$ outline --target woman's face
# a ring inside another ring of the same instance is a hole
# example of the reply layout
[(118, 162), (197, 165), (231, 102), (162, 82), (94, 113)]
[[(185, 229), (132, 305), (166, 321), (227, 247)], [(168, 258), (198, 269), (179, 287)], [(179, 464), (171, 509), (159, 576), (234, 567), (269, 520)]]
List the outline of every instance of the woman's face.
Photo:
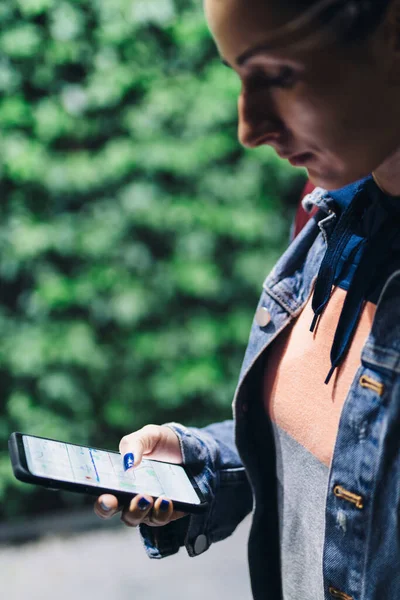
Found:
[(253, 147), (265, 144), (272, 146), (281, 157), (289, 159), (292, 164), (306, 167), (312, 182), (328, 189), (336, 189), (370, 174), (400, 147), (399, 85), (393, 85), (393, 59), (383, 24), (367, 41), (352, 47), (334, 43), (321, 44), (313, 48), (271, 50), (263, 46), (269, 35), (298, 15), (286, 8), (284, 0), (205, 0), (206, 17), (223, 60), (238, 73), (242, 86), (238, 102), (239, 122), (239, 140), (244, 146)]

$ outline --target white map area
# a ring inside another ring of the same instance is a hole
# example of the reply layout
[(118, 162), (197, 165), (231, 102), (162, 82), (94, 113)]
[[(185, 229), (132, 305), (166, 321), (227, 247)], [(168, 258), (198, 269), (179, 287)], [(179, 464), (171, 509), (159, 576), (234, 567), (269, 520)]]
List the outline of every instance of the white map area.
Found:
[(125, 472), (122, 463), (122, 458), (120, 454), (73, 445), (24, 435), (23, 439), (29, 470), (35, 475), (56, 480), (64, 480), (123, 492), (142, 493), (157, 497), (165, 496), (173, 500), (200, 504), (199, 499), (183, 468), (178, 465), (174, 465), (146, 460), (142, 461), (141, 465), (135, 469)]

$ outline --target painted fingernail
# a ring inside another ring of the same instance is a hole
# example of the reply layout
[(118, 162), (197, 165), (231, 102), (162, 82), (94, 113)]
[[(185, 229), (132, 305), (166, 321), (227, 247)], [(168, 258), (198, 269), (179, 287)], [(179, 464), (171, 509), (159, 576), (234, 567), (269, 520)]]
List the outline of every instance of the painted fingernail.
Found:
[(143, 497), (142, 496), (138, 502), (138, 505), (139, 509), (143, 511), (147, 509), (149, 507), (150, 503), (146, 498)]
[(167, 512), (169, 508), (170, 504), (168, 500), (163, 499), (160, 504), (159, 509), (162, 512)]
[(101, 509), (106, 512), (109, 512), (111, 509), (111, 507), (110, 507), (103, 502), (101, 500), (100, 505)]
[(124, 470), (126, 471), (134, 465), (134, 457), (133, 453), (128, 453), (126, 454), (125, 454), (123, 459), (124, 465)]

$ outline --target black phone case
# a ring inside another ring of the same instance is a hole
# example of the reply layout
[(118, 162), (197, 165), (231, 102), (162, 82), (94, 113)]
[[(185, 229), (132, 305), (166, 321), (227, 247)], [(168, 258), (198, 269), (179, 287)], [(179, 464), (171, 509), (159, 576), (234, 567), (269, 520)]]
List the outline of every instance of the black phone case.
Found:
[[(123, 505), (129, 504), (130, 500), (137, 494), (131, 493), (126, 493), (111, 489), (93, 486), (87, 486), (84, 484), (46, 478), (34, 475), (29, 471), (25, 455), (22, 438), (23, 435), (60, 442), (60, 440), (55, 440), (18, 432), (14, 432), (10, 436), (8, 443), (10, 457), (14, 475), (19, 481), (43, 486), (52, 490), (64, 490), (79, 493), (85, 493), (95, 496), (99, 496), (104, 493), (110, 493), (117, 497), (120, 504)], [(200, 505), (174, 501), (174, 509), (183, 512), (198, 514), (206, 510), (208, 505), (204, 498), (195, 481), (193, 476), (187, 467), (183, 466), (189, 479), (201, 501)], [(92, 448), (98, 450), (111, 451), (97, 448)]]

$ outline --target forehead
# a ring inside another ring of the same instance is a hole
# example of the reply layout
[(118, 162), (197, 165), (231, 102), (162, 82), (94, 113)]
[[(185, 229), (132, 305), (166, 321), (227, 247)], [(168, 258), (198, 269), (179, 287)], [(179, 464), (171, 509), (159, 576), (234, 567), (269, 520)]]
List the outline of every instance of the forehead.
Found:
[(205, 14), (210, 29), (222, 57), (233, 65), (237, 57), (255, 47), (264, 43), (268, 37), (281, 27), (286, 24), (298, 15), (298, 11), (289, 7), (289, 3), (284, 0), (204, 0)]

